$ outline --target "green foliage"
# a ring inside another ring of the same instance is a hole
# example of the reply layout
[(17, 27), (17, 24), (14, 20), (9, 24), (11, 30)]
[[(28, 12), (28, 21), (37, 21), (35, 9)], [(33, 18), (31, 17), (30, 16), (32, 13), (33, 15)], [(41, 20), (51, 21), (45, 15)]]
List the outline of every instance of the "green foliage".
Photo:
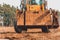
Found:
[(4, 4), (1, 6), (0, 4), (0, 16), (1, 14), (4, 18), (4, 25), (6, 26), (13, 25), (13, 21), (15, 17), (15, 13), (16, 9), (13, 5), (12, 8), (10, 5)]
[(60, 17), (60, 12), (58, 14)]

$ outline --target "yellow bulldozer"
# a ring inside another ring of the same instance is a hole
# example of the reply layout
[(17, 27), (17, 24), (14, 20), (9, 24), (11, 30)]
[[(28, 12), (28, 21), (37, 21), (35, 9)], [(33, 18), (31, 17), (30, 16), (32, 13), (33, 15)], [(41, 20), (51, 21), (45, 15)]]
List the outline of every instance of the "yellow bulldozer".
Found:
[(21, 3), (20, 7), (21, 9), (22, 10), (17, 9), (16, 12), (16, 18), (14, 22), (14, 28), (17, 33), (21, 33), (23, 29), (24, 30), (27, 31), (28, 28), (41, 28), (42, 30), (42, 32), (50, 32), (49, 29), (50, 28), (58, 28), (59, 27), (58, 18), (58, 12), (50, 8), (50, 10), (47, 9), (47, 1), (45, 0), (22, 0)]

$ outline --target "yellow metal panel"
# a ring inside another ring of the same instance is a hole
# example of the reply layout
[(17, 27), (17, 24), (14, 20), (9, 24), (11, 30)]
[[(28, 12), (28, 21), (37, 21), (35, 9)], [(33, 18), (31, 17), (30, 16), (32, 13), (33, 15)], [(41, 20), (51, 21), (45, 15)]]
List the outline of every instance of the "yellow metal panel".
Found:
[(40, 11), (41, 9), (40, 10), (40, 5), (27, 5), (27, 11)]

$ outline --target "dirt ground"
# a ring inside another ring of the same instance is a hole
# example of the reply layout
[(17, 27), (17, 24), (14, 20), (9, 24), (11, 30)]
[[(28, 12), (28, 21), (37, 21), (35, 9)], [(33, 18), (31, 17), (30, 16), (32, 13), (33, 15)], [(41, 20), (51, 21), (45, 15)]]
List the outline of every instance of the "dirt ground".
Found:
[(4, 26), (0, 27), (0, 39), (4, 39), (15, 40), (60, 40), (60, 27), (56, 29), (48, 29), (51, 31), (48, 33), (44, 33), (40, 30), (42, 29), (28, 29), (28, 31), (27, 32), (23, 31), (22, 33), (17, 33), (14, 31), (14, 27), (2, 27)]

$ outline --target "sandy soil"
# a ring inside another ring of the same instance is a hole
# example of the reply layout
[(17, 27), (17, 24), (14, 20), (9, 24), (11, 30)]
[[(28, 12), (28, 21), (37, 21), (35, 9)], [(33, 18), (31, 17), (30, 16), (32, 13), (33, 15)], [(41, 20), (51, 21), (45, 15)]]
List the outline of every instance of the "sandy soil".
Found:
[(20, 33), (19, 34), (14, 31), (14, 27), (0, 27), (0, 39), (4, 39), (15, 40), (60, 40), (60, 27), (56, 29), (49, 29), (50, 31), (50, 33), (44, 33), (40, 30), (42, 29), (28, 29), (28, 31), (27, 32), (23, 31), (24, 32)]

